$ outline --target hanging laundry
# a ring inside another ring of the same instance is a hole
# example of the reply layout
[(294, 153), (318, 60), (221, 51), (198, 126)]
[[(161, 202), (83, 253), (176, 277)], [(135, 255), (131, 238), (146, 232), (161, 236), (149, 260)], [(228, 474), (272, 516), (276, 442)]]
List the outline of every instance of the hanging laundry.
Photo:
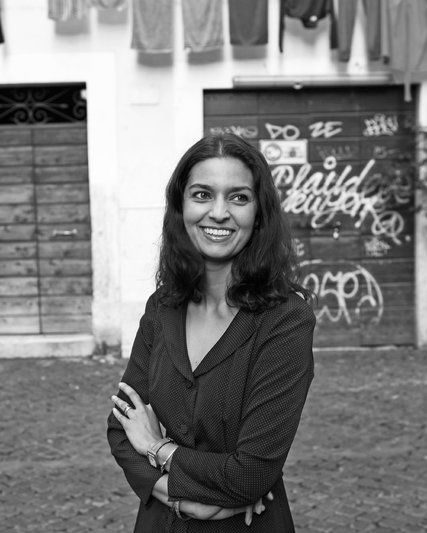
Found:
[(194, 52), (217, 49), (223, 46), (222, 2), (223, 0), (182, 0), (182, 10), (184, 29), (184, 46)]
[(97, 8), (99, 9), (108, 10), (116, 10), (120, 11), (125, 9), (127, 8), (128, 0), (92, 0), (92, 5)]
[(316, 28), (319, 20), (329, 16), (330, 18), (330, 48), (337, 48), (337, 33), (336, 20), (333, 0), (280, 0), (279, 42), (279, 46), (280, 52), (283, 52), (283, 37), (285, 25), (285, 17), (298, 18), (306, 28)]
[(148, 53), (170, 53), (173, 49), (173, 2), (170, 0), (133, 0), (133, 6), (132, 15), (133, 19), (132, 26), (132, 35), (131, 48), (139, 50)]
[(380, 0), (380, 11), (381, 9), (380, 17), (380, 21), (381, 29), (380, 27), (381, 39), (381, 56), (384, 62), (388, 65), (390, 57), (390, 19), (388, 7), (388, 0)]
[(56, 21), (80, 20), (86, 18), (89, 12), (90, 0), (48, 0), (48, 17)]
[(386, 0), (384, 5), (389, 25), (389, 50), (390, 54), (389, 65), (395, 81), (404, 83), (406, 101), (411, 101), (410, 82), (419, 82), (427, 80), (427, 0)]
[[(349, 61), (358, 3), (358, 0), (340, 0), (338, 3), (338, 60), (345, 62)], [(381, 0), (362, 0), (366, 17), (368, 56), (370, 60), (377, 60), (381, 59)]]
[(241, 45), (245, 46), (262, 45), (268, 43), (268, 0), (229, 0), (228, 5), (229, 11), (230, 43), (233, 45)]
[(0, 44), (1, 44), (5, 42), (4, 37), (2, 25), (1, 16), (2, 16), (1, 11), (1, 4), (0, 6)]

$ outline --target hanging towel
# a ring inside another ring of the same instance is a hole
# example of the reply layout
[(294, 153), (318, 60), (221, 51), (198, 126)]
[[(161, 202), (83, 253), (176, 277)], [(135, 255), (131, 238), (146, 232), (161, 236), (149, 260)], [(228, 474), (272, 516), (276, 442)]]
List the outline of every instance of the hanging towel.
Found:
[(253, 46), (251, 45), (262, 45), (268, 43), (268, 0), (229, 0), (229, 10), (230, 42), (233, 45)]
[(133, 0), (133, 5), (132, 16), (133, 20), (132, 25), (132, 36), (131, 47), (135, 49), (149, 53), (170, 53), (173, 49), (173, 2), (170, 0)]
[(427, 81), (427, 0), (387, 0), (386, 7), (388, 11), (390, 46), (390, 68), (396, 82), (403, 82), (405, 90), (405, 100), (410, 102), (411, 98), (410, 86), (411, 82)]
[(223, 46), (222, 4), (222, 0), (182, 0), (182, 9), (184, 29), (184, 46), (194, 52), (217, 49)]
[(86, 18), (89, 12), (89, 0), (48, 0), (48, 17), (56, 21), (80, 20)]
[[(338, 60), (345, 62), (349, 61), (357, 9), (358, 0), (340, 0), (338, 4)], [(366, 17), (368, 55), (370, 60), (377, 60), (381, 58), (381, 0), (363, 0), (363, 4)]]
[(283, 52), (283, 37), (285, 25), (285, 17), (298, 18), (306, 28), (316, 28), (319, 20), (329, 16), (330, 18), (330, 46), (332, 49), (337, 47), (337, 33), (336, 20), (333, 0), (280, 0), (279, 32), (279, 46), (280, 52)]

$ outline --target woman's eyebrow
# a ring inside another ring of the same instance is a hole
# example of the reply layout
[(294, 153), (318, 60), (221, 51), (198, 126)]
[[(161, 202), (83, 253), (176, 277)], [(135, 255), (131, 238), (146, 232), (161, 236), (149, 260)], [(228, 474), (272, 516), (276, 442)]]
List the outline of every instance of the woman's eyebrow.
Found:
[[(253, 193), (253, 189), (249, 186), (243, 185), (242, 186), (232, 187), (228, 189), (227, 188), (227, 192), (236, 192), (246, 190)], [(206, 184), (199, 183), (195, 183), (191, 185), (190, 184), (189, 189), (196, 188), (201, 188), (209, 190), (213, 189), (210, 185)]]

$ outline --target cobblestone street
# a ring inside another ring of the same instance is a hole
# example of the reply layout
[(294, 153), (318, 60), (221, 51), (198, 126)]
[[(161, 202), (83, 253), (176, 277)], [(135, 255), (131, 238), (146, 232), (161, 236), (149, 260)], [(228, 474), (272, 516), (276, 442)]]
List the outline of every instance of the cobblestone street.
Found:
[[(298, 533), (323, 532), (427, 532), (427, 477), (426, 414), (427, 353), (405, 349), (401, 350), (336, 353), (316, 353), (316, 374), (298, 433), (285, 468), (285, 480)], [(53, 359), (1, 360), (1, 418), (0, 477), (0, 533), (25, 532), (48, 533), (131, 532), (137, 509), (137, 500), (126, 484), (124, 477), (110, 454), (105, 434), (106, 418), (110, 408), (109, 396), (115, 391), (126, 362), (109, 357), (97, 357), (92, 359)]]

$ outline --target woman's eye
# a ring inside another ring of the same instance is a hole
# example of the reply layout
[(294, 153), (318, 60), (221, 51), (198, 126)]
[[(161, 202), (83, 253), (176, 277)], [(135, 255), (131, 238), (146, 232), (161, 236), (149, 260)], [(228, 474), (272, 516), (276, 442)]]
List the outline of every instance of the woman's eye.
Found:
[(236, 194), (231, 197), (231, 200), (240, 203), (244, 203), (249, 201), (249, 199), (247, 195), (243, 194)]
[(210, 194), (206, 191), (198, 191), (193, 194), (193, 196), (194, 198), (202, 200), (206, 200), (210, 198)]

